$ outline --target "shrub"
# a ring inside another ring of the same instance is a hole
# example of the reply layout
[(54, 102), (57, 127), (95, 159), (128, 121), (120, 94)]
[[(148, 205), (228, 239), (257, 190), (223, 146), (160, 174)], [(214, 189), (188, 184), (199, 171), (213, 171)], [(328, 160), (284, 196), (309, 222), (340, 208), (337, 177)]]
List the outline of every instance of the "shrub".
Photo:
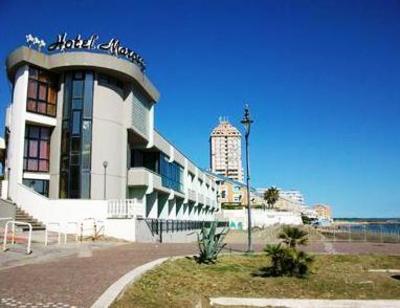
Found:
[(309, 266), (312, 262), (314, 258), (302, 251), (299, 251), (294, 248), (282, 246), (282, 244), (280, 243), (276, 245), (267, 245), (264, 250), (271, 259), (271, 266), (266, 268), (264, 271), (264, 276), (293, 276), (297, 277), (302, 278), (308, 275), (309, 271)]
[(204, 225), (199, 235), (197, 233), (199, 250), (199, 256), (195, 259), (200, 263), (205, 263), (207, 264), (216, 262), (218, 255), (225, 246), (226, 245), (223, 241), (226, 234), (226, 229), (219, 233), (216, 233), (217, 229), (218, 221), (213, 221), (208, 229)]
[(296, 227), (289, 226), (285, 226), (278, 237), (283, 241), (281, 243), (273, 245), (267, 245), (264, 250), (271, 259), (271, 265), (263, 270), (263, 276), (287, 276), (304, 277), (308, 275), (309, 271), (309, 265), (313, 262), (314, 258), (303, 251), (299, 251), (296, 249), (297, 245), (305, 245), (308, 240), (308, 233)]
[(302, 230), (297, 227), (287, 226), (283, 226), (283, 231), (279, 234), (279, 238), (283, 240), (283, 244), (284, 242), (288, 247), (292, 248), (296, 248), (298, 244), (299, 245), (306, 245), (308, 241), (308, 234), (307, 232)]

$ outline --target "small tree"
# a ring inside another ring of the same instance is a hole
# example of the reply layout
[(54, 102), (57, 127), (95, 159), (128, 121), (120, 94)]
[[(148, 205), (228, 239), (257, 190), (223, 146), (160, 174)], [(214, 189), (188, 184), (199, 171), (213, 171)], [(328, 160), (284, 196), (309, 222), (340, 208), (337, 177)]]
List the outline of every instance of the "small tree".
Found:
[(308, 233), (296, 227), (288, 226), (283, 226), (283, 231), (279, 234), (279, 238), (283, 240), (283, 244), (284, 242), (288, 247), (292, 248), (296, 248), (298, 244), (299, 245), (306, 245), (308, 241)]
[(296, 245), (304, 245), (307, 241), (307, 233), (295, 227), (288, 227), (284, 227), (284, 231), (278, 237), (284, 240), (281, 243), (272, 245), (267, 245), (264, 250), (271, 259), (271, 265), (264, 270), (263, 276), (287, 276), (304, 277), (308, 275), (309, 271), (309, 265), (313, 262), (314, 258), (306, 253), (296, 249)]
[(271, 186), (273, 187), (268, 188), (264, 193), (264, 199), (267, 203), (268, 204), (268, 208), (273, 208), (274, 204), (278, 201), (279, 197), (279, 190), (275, 187)]
[(200, 234), (197, 234), (198, 240), (199, 252), (199, 256), (196, 258), (199, 263), (205, 263), (207, 264), (216, 262), (218, 255), (221, 251), (226, 245), (223, 241), (227, 231), (225, 228), (219, 233), (215, 232), (217, 231), (218, 221), (213, 221), (208, 229), (204, 225), (202, 228)]

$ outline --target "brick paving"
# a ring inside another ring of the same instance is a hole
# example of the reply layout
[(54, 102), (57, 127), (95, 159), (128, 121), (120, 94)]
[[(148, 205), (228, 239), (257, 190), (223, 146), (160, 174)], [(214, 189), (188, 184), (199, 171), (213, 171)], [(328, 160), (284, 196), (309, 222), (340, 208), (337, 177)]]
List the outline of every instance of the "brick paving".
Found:
[[(71, 256), (63, 256), (52, 261), (23, 265), (0, 270), (0, 307), (90, 307), (103, 292), (113, 283), (126, 273), (136, 267), (143, 264), (161, 257), (191, 254), (197, 253), (197, 244), (154, 244), (135, 243), (93, 250), (90, 254), (82, 253)], [(333, 248), (335, 252), (353, 254), (368, 253), (400, 255), (400, 244), (358, 243), (336, 242), (329, 246), (329, 250), (322, 242), (311, 242), (305, 250), (317, 253), (330, 253)], [(246, 244), (229, 244), (225, 251), (244, 251)], [(253, 246), (256, 251), (261, 251), (265, 245), (257, 244)]]
[(145, 244), (135, 243), (126, 245), (116, 246), (112, 248), (95, 250), (90, 257), (68, 256), (55, 261), (37, 264), (32, 264), (0, 270), (0, 293), (2, 299), (11, 299), (10, 302), (20, 304), (11, 306), (4, 302), (0, 302), (3, 307), (39, 306), (38, 303), (52, 307), (49, 303), (56, 304), (66, 307), (88, 307), (114, 282), (127, 272), (138, 266), (160, 257), (190, 254), (196, 252), (196, 246), (192, 244)]

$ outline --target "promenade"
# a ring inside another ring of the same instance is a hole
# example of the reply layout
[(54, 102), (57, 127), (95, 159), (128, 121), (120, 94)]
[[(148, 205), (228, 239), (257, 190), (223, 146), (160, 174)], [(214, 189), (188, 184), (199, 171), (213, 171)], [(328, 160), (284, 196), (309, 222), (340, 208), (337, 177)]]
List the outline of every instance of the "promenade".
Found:
[[(104, 245), (100, 243), (85, 243), (70, 248), (65, 251), (61, 248), (53, 248), (57, 250), (51, 256), (45, 251), (52, 248), (36, 248), (32, 255), (27, 256), (20, 252), (0, 252), (0, 307), (90, 307), (107, 288), (122, 276), (136, 267), (153, 260), (163, 257), (196, 254), (197, 250), (197, 244), (150, 244), (138, 243), (126, 244), (105, 242)], [(307, 251), (318, 253), (337, 253), (354, 254), (367, 253), (400, 255), (400, 244), (357, 243), (337, 242), (329, 244), (318, 242), (305, 247)], [(226, 253), (245, 250), (245, 244), (229, 244), (225, 250)], [(254, 247), (257, 252), (262, 250), (263, 245), (258, 244)], [(10, 258), (11, 255), (20, 257)]]

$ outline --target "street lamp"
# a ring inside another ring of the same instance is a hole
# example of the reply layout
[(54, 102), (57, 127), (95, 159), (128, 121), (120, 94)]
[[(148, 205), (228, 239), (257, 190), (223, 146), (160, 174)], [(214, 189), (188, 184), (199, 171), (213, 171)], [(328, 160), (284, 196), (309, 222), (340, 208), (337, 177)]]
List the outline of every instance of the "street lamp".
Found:
[(106, 179), (107, 175), (106, 170), (107, 172), (108, 162), (106, 161), (103, 162), (104, 172), (104, 200), (106, 200)]
[(251, 127), (252, 122), (253, 124), (253, 120), (251, 120), (248, 106), (246, 103), (244, 111), (244, 116), (241, 122), (244, 126), (245, 130), (245, 141), (246, 163), (246, 175), (247, 197), (247, 202), (248, 224), (248, 243), (247, 252), (252, 252), (252, 244), (251, 225), (252, 227), (251, 220), (251, 215), (250, 192), (250, 183), (249, 160), (249, 151), (248, 147), (249, 143), (249, 138)]

